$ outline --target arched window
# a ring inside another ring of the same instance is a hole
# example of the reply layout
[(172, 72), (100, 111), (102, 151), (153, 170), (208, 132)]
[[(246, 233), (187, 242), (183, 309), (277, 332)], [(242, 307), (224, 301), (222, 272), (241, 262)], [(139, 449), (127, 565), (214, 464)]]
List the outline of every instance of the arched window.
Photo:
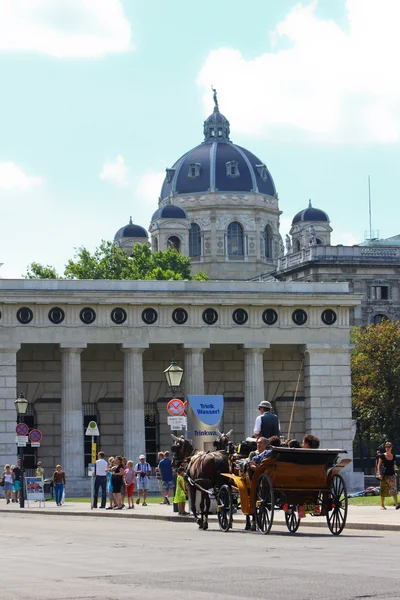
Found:
[(180, 247), (181, 243), (179, 238), (176, 236), (172, 236), (168, 238), (167, 245), (167, 249), (172, 249), (178, 252), (180, 252)]
[(387, 316), (382, 314), (375, 314), (373, 318), (373, 324), (377, 325), (381, 323), (382, 321), (389, 320)]
[(195, 223), (192, 223), (189, 233), (189, 257), (196, 257), (201, 256), (201, 231), (199, 225)]
[(264, 232), (264, 249), (265, 257), (268, 258), (272, 258), (272, 248), (273, 236), (272, 229), (270, 225), (266, 225)]
[(319, 245), (323, 245), (323, 241), (319, 238), (316, 238), (316, 244)]
[(300, 246), (300, 242), (299, 240), (295, 240), (294, 243), (294, 252), (300, 252), (301, 248)]
[(244, 256), (244, 240), (243, 227), (237, 222), (232, 222), (228, 227), (227, 234), (228, 256)]
[(153, 240), (152, 244), (153, 250), (154, 252), (158, 251), (159, 247), (158, 244), (158, 240), (157, 238), (153, 238)]

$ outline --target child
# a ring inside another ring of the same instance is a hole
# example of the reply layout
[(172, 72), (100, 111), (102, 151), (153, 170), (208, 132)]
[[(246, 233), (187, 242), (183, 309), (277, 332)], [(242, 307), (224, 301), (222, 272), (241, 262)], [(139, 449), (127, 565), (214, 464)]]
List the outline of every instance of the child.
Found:
[(178, 514), (183, 515), (189, 514), (185, 511), (186, 497), (187, 490), (183, 475), (184, 473), (184, 468), (179, 466), (176, 484), (176, 490), (174, 500), (174, 504), (178, 504)]
[(126, 466), (124, 470), (124, 480), (128, 501), (128, 509), (134, 509), (133, 495), (134, 493), (134, 478), (135, 474), (133, 468), (134, 464), (132, 460), (128, 460)]

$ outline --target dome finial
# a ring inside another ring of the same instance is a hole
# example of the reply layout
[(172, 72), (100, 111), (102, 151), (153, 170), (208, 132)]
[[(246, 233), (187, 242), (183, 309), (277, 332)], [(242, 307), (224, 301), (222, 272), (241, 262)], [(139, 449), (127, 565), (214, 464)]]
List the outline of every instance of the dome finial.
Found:
[(308, 208), (312, 208), (312, 203), (310, 198), (309, 200), (309, 204)]
[(219, 106), (217, 96), (217, 91), (213, 86), (211, 83), (211, 89), (213, 92), (213, 98), (215, 106), (216, 109), (219, 110)]
[(132, 220), (132, 216), (130, 216), (129, 223), (129, 225), (132, 225), (133, 224)]

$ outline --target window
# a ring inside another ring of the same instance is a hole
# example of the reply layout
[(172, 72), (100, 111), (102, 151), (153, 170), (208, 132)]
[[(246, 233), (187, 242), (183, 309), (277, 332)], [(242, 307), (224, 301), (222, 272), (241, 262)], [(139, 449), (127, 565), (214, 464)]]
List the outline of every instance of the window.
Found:
[(166, 179), (167, 183), (169, 183), (171, 182), (175, 172), (175, 169), (166, 168)]
[(382, 314), (376, 314), (378, 315), (374, 315), (373, 320), (373, 324), (376, 325), (380, 324), (382, 321), (389, 320), (388, 317)]
[(267, 177), (267, 169), (265, 164), (260, 164), (262, 165), (256, 165), (256, 168), (260, 176), (263, 181), (266, 181)]
[(232, 222), (228, 227), (227, 236), (228, 256), (244, 256), (244, 238), (243, 229), (239, 222)]
[(195, 223), (192, 223), (189, 233), (189, 257), (196, 257), (201, 256), (201, 231), (199, 225)]
[(237, 161), (230, 161), (226, 163), (226, 173), (228, 177), (239, 177), (240, 175)]
[(192, 163), (189, 166), (188, 178), (196, 178), (200, 176), (200, 173), (201, 167), (200, 163)]
[(272, 243), (273, 239), (272, 229), (270, 225), (265, 226), (264, 235), (264, 249), (265, 257), (268, 258), (272, 258)]
[(371, 286), (371, 299), (374, 300), (388, 300), (389, 298), (389, 287), (387, 286), (373, 286), (375, 285)]
[(176, 236), (172, 236), (168, 238), (167, 245), (167, 249), (172, 249), (178, 252), (180, 252), (180, 241), (178, 237)]
[(223, 133), (223, 132), (222, 128), (218, 128), (218, 137), (222, 137)]
[(295, 240), (294, 243), (294, 252), (300, 252), (301, 248), (300, 246), (300, 242), (299, 240)]
[(214, 128), (210, 128), (210, 137), (215, 137), (215, 132)]

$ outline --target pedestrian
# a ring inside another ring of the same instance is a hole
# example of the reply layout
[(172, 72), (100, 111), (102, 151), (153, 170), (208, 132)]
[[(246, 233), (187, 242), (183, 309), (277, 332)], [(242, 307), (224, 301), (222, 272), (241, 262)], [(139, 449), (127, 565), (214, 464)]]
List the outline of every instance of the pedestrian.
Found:
[(385, 497), (393, 496), (396, 510), (400, 508), (398, 503), (397, 488), (397, 483), (395, 470), (397, 470), (396, 459), (392, 452), (392, 444), (388, 440), (385, 444), (385, 453), (381, 454), (378, 460), (378, 479), (380, 479), (380, 488), (381, 510), (386, 510), (385, 503)]
[(138, 497), (135, 504), (140, 505), (140, 499), (143, 493), (143, 501), (142, 506), (147, 506), (146, 502), (149, 485), (149, 474), (151, 473), (151, 469), (150, 464), (146, 462), (146, 458), (144, 454), (139, 455), (139, 461), (135, 467), (135, 474), (137, 478), (136, 482), (138, 491)]
[(124, 474), (124, 469), (122, 463), (122, 456), (117, 456), (114, 460), (114, 464), (112, 468), (112, 482), (113, 492), (114, 506), (114, 510), (121, 509), (123, 508), (122, 501), (121, 492), (122, 482)]
[(185, 510), (186, 498), (187, 490), (183, 475), (184, 475), (184, 468), (179, 466), (177, 474), (176, 490), (173, 502), (178, 505), (178, 515), (184, 515), (189, 514)]
[[(122, 506), (125, 507), (124, 501), (125, 502), (126, 489), (124, 477), (123, 477), (122, 481), (121, 490), (121, 496)], [(127, 466), (127, 459), (126, 457), (122, 457), (122, 465), (125, 473), (125, 470)]]
[(21, 462), (19, 458), (17, 461), (17, 465), (11, 470), (13, 470), (14, 480), (14, 500), (13, 500), (16, 504), (19, 500), (19, 496), (21, 492), (21, 475), (22, 477)]
[(132, 460), (129, 460), (124, 471), (124, 480), (128, 502), (128, 509), (134, 509), (133, 495), (134, 493), (134, 481), (135, 473), (133, 468), (134, 464)]
[(4, 486), (3, 486), (5, 498), (7, 500), (7, 504), (9, 504), (11, 500), (12, 496), (14, 481), (14, 475), (9, 464), (5, 464), (4, 471), (2, 475), (2, 479)]
[[(164, 493), (161, 471), (160, 470), (159, 466), (160, 462), (164, 457), (164, 453), (162, 452), (158, 452), (158, 461), (157, 466), (155, 469), (155, 473), (158, 484), (161, 497), (162, 499), (164, 495)], [(159, 503), (164, 505), (164, 498), (163, 501)]]
[(101, 489), (101, 502), (100, 509), (106, 509), (107, 485), (107, 471), (108, 465), (105, 456), (104, 452), (98, 452), (98, 458), (95, 464), (95, 478), (94, 489), (93, 508), (97, 509), (98, 498), (100, 487)]
[(62, 506), (62, 500), (63, 494), (65, 490), (66, 484), (66, 480), (64, 471), (62, 469), (61, 465), (57, 465), (52, 477), (53, 485), (55, 489), (55, 500), (58, 507)]
[(107, 473), (107, 493), (109, 500), (109, 507), (105, 510), (113, 510), (114, 506), (113, 492), (112, 479), (112, 470), (114, 463), (114, 457), (109, 457), (108, 462), (108, 467), (106, 471)]
[(35, 472), (35, 477), (41, 477), (43, 483), (44, 483), (45, 475), (44, 469), (42, 466), (42, 465), (41, 461), (38, 461), (37, 466)]
[(172, 463), (169, 451), (164, 452), (164, 459), (159, 462), (159, 468), (161, 472), (163, 488), (164, 498), (164, 503), (170, 506), (169, 494), (173, 492), (174, 488), (174, 479), (173, 474)]

